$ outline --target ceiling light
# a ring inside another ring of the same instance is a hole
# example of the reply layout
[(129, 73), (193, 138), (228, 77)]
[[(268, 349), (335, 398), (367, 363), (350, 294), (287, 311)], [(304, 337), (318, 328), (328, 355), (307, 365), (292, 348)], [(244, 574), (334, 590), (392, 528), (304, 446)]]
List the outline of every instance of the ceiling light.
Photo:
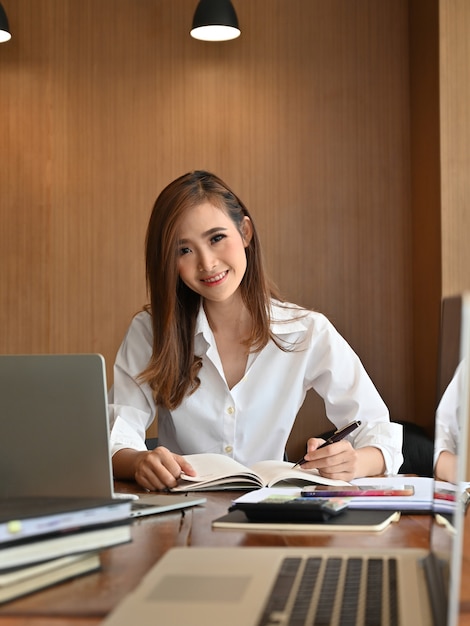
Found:
[(196, 9), (193, 20), (192, 28), (190, 32), (191, 36), (197, 39), (207, 41), (221, 41), (235, 39), (241, 34), (236, 13), (231, 1), (229, 0), (200, 0)]
[(0, 2), (0, 43), (2, 43), (11, 40), (11, 34), (8, 21), (7, 16), (3, 7)]

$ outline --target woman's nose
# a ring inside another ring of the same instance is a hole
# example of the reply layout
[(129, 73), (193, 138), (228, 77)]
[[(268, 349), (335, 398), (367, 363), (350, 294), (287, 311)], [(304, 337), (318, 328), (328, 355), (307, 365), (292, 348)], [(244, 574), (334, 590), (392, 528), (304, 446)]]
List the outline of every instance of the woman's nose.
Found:
[(200, 253), (198, 266), (200, 271), (211, 271), (216, 267), (217, 263), (215, 256), (209, 251)]

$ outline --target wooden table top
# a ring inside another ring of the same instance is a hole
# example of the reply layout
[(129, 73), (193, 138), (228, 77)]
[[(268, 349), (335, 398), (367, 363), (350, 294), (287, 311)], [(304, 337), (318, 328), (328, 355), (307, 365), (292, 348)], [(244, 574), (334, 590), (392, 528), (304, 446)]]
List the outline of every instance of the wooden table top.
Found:
[[(427, 515), (402, 515), (400, 521), (379, 532), (338, 532), (334, 533), (290, 532), (241, 532), (230, 530), (212, 530), (211, 525), (212, 520), (226, 513), (231, 500), (239, 494), (235, 492), (209, 492), (204, 494), (208, 502), (203, 506), (134, 519), (132, 526), (132, 542), (102, 551), (102, 570), (89, 574), (18, 599), (0, 606), (0, 626), (91, 626), (100, 622), (128, 592), (135, 588), (146, 573), (165, 552), (174, 546), (305, 546), (406, 547), (429, 548), (428, 538), (432, 517)], [(460, 626), (470, 626), (470, 537), (469, 544), (464, 549), (465, 570), (463, 584), (463, 601)], [(117, 483), (117, 491), (130, 491), (135, 485)]]

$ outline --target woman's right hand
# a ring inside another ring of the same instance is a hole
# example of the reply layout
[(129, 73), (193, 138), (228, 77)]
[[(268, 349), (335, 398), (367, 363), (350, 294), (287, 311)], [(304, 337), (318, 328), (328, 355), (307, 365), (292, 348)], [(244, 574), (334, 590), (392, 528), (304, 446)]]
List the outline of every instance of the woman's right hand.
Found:
[(171, 488), (176, 487), (177, 481), (183, 472), (194, 477), (195, 472), (191, 465), (181, 456), (173, 453), (162, 445), (151, 451), (145, 451), (139, 454), (135, 461), (135, 468), (134, 472), (135, 480), (143, 487), (151, 491), (159, 491)]
[(177, 481), (183, 472), (191, 476), (197, 474), (192, 466), (181, 456), (173, 453), (162, 445), (151, 451), (138, 451), (125, 448), (118, 451), (113, 457), (113, 469), (115, 477), (119, 480), (132, 478), (140, 485), (150, 491), (160, 491), (173, 488), (177, 485)]

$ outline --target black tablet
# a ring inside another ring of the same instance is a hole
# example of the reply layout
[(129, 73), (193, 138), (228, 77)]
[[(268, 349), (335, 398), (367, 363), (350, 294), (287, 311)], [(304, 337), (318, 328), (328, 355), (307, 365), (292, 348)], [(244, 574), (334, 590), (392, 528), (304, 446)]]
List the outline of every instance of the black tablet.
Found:
[(233, 504), (228, 511), (239, 510), (244, 512), (246, 516), (250, 521), (268, 522), (318, 522), (325, 521), (337, 515), (346, 510), (348, 505), (347, 501), (338, 498), (334, 499), (320, 498), (299, 497), (286, 499), (278, 498), (268, 498), (259, 502), (238, 502)]

